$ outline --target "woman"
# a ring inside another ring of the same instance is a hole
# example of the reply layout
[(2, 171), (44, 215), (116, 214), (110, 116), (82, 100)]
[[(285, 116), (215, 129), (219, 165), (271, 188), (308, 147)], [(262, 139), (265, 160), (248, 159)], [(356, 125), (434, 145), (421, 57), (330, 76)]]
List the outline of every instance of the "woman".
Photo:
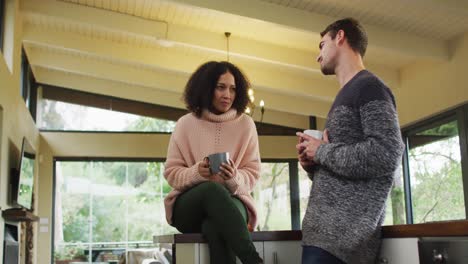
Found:
[[(260, 163), (257, 132), (253, 120), (243, 113), (248, 103), (247, 89), (250, 85), (247, 79), (237, 67), (228, 62), (212, 62), (201, 65), (190, 78), (185, 88), (184, 97), (186, 105), (190, 112), (179, 119), (170, 139), (164, 175), (173, 190), (165, 199), (166, 217), (169, 223), (183, 233), (201, 232), (208, 241), (211, 263), (235, 263), (236, 256), (244, 263), (263, 263), (252, 242), (249, 233), (256, 226), (257, 218), (254, 202), (250, 194), (259, 177)], [(231, 159), (221, 165), (220, 172), (216, 174), (211, 173), (207, 156), (218, 152), (229, 152)]]

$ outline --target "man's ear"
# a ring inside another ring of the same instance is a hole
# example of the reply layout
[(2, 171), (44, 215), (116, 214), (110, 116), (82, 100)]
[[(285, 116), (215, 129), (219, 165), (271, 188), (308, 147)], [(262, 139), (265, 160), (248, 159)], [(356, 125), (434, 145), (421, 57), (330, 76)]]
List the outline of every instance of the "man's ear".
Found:
[(345, 39), (345, 32), (343, 30), (339, 30), (336, 35), (335, 39), (337, 44), (340, 46), (344, 43)]

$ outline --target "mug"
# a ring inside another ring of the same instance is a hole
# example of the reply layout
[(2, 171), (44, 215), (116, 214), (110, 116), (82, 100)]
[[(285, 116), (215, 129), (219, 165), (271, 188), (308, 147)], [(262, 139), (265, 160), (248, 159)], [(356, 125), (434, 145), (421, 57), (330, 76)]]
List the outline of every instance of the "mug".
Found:
[(307, 129), (306, 131), (305, 129), (303, 133), (315, 138), (321, 140), (323, 136), (323, 132), (319, 130), (315, 130)]
[(222, 152), (220, 153), (215, 153), (208, 156), (210, 168), (212, 173), (215, 174), (219, 173), (220, 171), (220, 167), (223, 162), (228, 163), (229, 157), (229, 152)]

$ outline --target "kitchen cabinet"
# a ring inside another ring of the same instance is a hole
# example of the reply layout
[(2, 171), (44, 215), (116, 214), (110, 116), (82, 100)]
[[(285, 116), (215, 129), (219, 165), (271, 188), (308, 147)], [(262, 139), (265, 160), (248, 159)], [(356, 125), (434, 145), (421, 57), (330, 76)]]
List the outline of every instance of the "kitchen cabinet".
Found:
[[(199, 244), (199, 260), (198, 264), (210, 264), (209, 259), (210, 261), (209, 255), (209, 251), (208, 244), (204, 243), (200, 243), (202, 244)], [(256, 249), (260, 256), (263, 258), (263, 242), (254, 242)], [(240, 264), (242, 264), (239, 259), (237, 259), (237, 263)]]
[[(404, 225), (384, 226), (382, 230), (383, 241), (377, 264), (420, 264), (419, 244), (423, 241), (431, 240), (430, 242), (442, 240), (445, 241), (457, 239), (463, 241), (463, 243), (468, 242), (468, 221), (464, 220), (460, 221), (453, 221), (434, 223)], [(293, 231), (276, 231), (256, 232), (252, 233), (252, 239), (258, 251), (263, 258), (266, 264), (290, 264), (301, 263), (301, 258), (302, 252), (301, 243), (302, 235), (301, 231), (295, 230)], [(174, 235), (154, 236), (154, 243), (167, 243), (172, 245), (175, 253), (176, 263), (181, 264), (207, 264), (209, 260), (209, 253), (207, 244), (201, 234), (172, 234)], [(437, 253), (440, 252), (443, 257), (446, 252), (452, 256), (457, 256), (462, 252), (466, 252), (466, 248), (464, 243), (461, 251), (457, 249), (459, 248), (459, 243), (455, 244), (450, 242), (448, 247), (441, 243), (427, 246), (437, 248)], [(431, 247), (428, 253), (434, 253)], [(453, 262), (456, 263), (466, 263), (464, 262)]]
[(387, 238), (383, 240), (377, 264), (419, 264), (418, 243), (419, 238)]
[[(301, 248), (300, 241), (270, 241), (262, 242), (256, 241), (254, 244), (259, 254), (264, 260), (264, 264), (301, 264)], [(181, 263), (200, 264), (209, 264), (209, 253), (208, 244), (204, 243), (194, 243), (192, 244), (182, 244), (185, 246), (176, 249), (176, 257), (178, 263), (181, 259)], [(238, 258), (237, 263), (241, 264)]]
[(301, 241), (263, 241), (264, 253), (264, 263), (269, 264), (300, 264), (301, 262), (302, 249), (301, 245)]

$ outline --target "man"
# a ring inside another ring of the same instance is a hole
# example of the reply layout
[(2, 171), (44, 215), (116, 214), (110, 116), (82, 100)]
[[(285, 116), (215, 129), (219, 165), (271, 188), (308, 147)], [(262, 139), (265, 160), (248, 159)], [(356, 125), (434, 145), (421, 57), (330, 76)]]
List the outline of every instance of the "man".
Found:
[(318, 263), (322, 264), (333, 263), (375, 263), (380, 245), (380, 228), (385, 218), (386, 200), (391, 189), (395, 172), (400, 162), (404, 146), (401, 138), (394, 98), (388, 87), (374, 75), (365, 69), (362, 59), (367, 47), (367, 36), (362, 26), (354, 19), (348, 18), (334, 22), (321, 33), (322, 38), (319, 45), (320, 53), (317, 60), (320, 64), (322, 73), (326, 75), (336, 75), (341, 88), (328, 114), (323, 139), (317, 139), (302, 133), (298, 132), (299, 142), (296, 146), (300, 163), (313, 180), (308, 206), (303, 222), (303, 245), (302, 264)]

